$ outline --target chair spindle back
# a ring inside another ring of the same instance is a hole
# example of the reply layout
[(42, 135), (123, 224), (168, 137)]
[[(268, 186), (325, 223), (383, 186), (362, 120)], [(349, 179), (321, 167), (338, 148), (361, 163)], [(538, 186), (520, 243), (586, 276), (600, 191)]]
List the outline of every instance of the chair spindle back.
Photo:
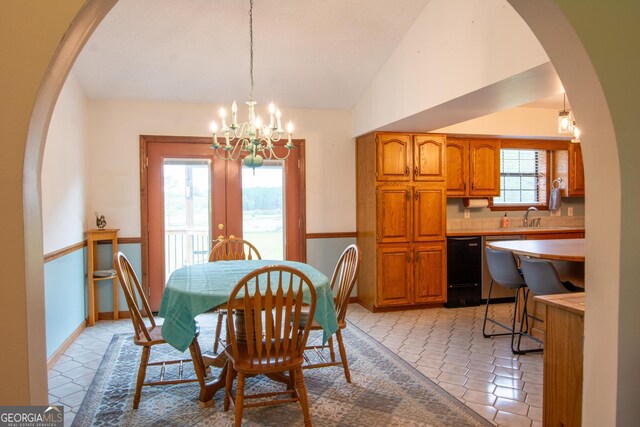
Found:
[[(123, 290), (135, 332), (139, 340), (145, 339), (151, 341), (149, 331), (144, 321), (145, 316), (150, 324), (150, 329), (153, 329), (156, 325), (155, 321), (141, 285), (130, 263), (126, 257), (121, 251), (114, 255), (114, 262), (120, 283)], [(138, 301), (142, 302), (143, 315), (140, 309)]]
[(242, 278), (231, 293), (227, 311), (236, 310), (236, 317), (241, 310), (244, 314), (244, 334), (236, 329), (233, 316), (228, 316), (227, 320), (230, 340), (234, 357), (237, 361), (240, 346), (252, 362), (257, 361), (261, 366), (274, 367), (288, 363), (293, 359), (302, 357), (311, 325), (308, 321), (301, 322), (303, 304), (303, 292), (309, 296), (310, 300), (304, 302), (309, 304), (309, 317), (313, 318), (316, 305), (316, 292), (309, 278), (299, 270), (287, 266), (275, 265), (260, 268)]
[(337, 294), (335, 298), (335, 306), (337, 314), (337, 321), (342, 323), (345, 319), (350, 296), (358, 274), (361, 255), (358, 247), (355, 243), (345, 249), (339, 259), (333, 274), (331, 281), (331, 289), (333, 290), (337, 285)]
[(254, 245), (244, 239), (232, 237), (223, 239), (215, 243), (209, 255), (209, 262), (228, 260), (244, 260), (261, 259), (260, 253)]

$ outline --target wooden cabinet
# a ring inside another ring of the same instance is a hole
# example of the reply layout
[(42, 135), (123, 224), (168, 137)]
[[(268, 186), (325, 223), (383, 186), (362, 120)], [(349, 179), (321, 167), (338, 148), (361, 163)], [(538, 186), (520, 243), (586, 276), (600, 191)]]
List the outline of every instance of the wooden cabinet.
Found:
[(362, 252), (362, 258), (359, 277), (358, 297), (365, 306), (372, 310), (382, 307), (430, 303), (441, 303), (446, 301), (446, 247), (445, 243), (446, 221), (445, 157), (446, 139), (443, 135), (375, 133), (356, 139), (357, 211), (358, 243)]
[(379, 247), (377, 256), (378, 271), (379, 273), (377, 282), (378, 306), (401, 305), (406, 305), (411, 303), (411, 274), (412, 270), (410, 244), (401, 246), (389, 247)]
[(446, 146), (446, 171), (447, 197), (487, 197), (500, 195), (500, 142), (496, 139), (478, 139), (448, 138)]
[(547, 320), (544, 335), (544, 351), (543, 362), (544, 366), (543, 391), (543, 426), (581, 426), (583, 379), (583, 365), (584, 353), (583, 349), (584, 331), (584, 293), (541, 296), (535, 298), (544, 308)]
[(378, 297), (378, 307), (424, 303), (443, 303), (443, 297), (446, 293), (446, 245), (443, 241), (427, 244), (382, 245), (378, 248), (377, 257), (378, 276), (376, 286)]
[(416, 185), (413, 189), (413, 242), (441, 241), (446, 239), (446, 191), (443, 185), (435, 186)]
[(407, 243), (411, 240), (412, 220), (411, 205), (412, 201), (411, 194), (411, 187), (405, 186), (387, 186), (377, 188), (377, 222), (378, 226), (377, 239), (379, 243)]
[(585, 191), (584, 168), (581, 148), (580, 144), (575, 144), (571, 143), (569, 147), (569, 172), (568, 195), (571, 197), (585, 196)]
[(412, 260), (413, 262), (413, 301), (417, 303), (430, 303), (443, 302), (443, 295), (446, 295), (446, 243), (442, 242), (435, 242), (431, 244), (426, 244), (414, 245)]
[[(99, 307), (98, 300), (98, 285), (107, 281), (111, 282), (113, 289), (113, 319), (118, 321), (119, 315), (118, 306), (119, 284), (117, 277), (115, 273), (113, 262), (113, 255), (118, 252), (117, 229), (94, 229), (86, 231), (87, 247), (87, 273), (88, 295), (88, 326), (94, 326), (96, 320), (98, 320)], [(97, 248), (98, 242), (107, 242), (111, 243), (110, 265), (100, 267), (98, 264), (98, 255)]]
[(445, 160), (446, 138), (442, 135), (420, 134), (389, 134), (384, 133), (376, 135), (376, 176), (378, 180), (383, 181), (408, 182), (413, 181), (417, 182), (444, 181), (445, 177)]
[(561, 193), (563, 197), (585, 197), (585, 191), (584, 168), (581, 148), (580, 144), (569, 143), (567, 150), (555, 150), (551, 152), (552, 164), (552, 179), (561, 178), (565, 183), (564, 188)]

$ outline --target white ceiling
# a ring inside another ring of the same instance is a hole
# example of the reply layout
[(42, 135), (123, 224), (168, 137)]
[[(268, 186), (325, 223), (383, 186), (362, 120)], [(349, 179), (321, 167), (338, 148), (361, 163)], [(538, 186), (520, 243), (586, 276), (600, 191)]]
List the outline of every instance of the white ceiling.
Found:
[[(75, 72), (88, 97), (104, 99), (114, 98), (222, 104), (247, 100), (249, 91), (249, 69), (248, 0), (120, 0), (97, 29), (76, 61)], [(355, 104), (429, 0), (256, 0), (254, 6), (254, 53), (255, 99), (263, 104), (272, 100), (283, 107), (304, 108), (351, 109)]]

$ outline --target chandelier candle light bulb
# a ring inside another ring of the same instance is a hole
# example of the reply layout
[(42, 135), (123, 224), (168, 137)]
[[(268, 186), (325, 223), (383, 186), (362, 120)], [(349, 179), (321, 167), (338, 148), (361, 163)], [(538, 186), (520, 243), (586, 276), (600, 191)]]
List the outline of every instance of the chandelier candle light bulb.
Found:
[(272, 101), (268, 106), (269, 118), (269, 123), (263, 125), (262, 120), (255, 113), (255, 107), (256, 103), (253, 99), (254, 80), (253, 75), (253, 29), (252, 22), (253, 0), (249, 0), (250, 76), (250, 88), (249, 99), (246, 103), (248, 107), (248, 121), (237, 123), (237, 104), (234, 99), (231, 109), (231, 127), (227, 125), (225, 108), (220, 108), (219, 114), (221, 119), (221, 130), (226, 142), (223, 150), (219, 150), (220, 145), (217, 141), (217, 124), (213, 120), (210, 125), (213, 139), (211, 147), (215, 152), (216, 156), (222, 160), (237, 160), (244, 156), (243, 164), (252, 168), (260, 167), (265, 159), (285, 160), (294, 146), (292, 139), (293, 126), (290, 122), (287, 128), (288, 140), (283, 147), (287, 150), (284, 155), (278, 156), (275, 151), (275, 144), (286, 134), (281, 125), (281, 112)]

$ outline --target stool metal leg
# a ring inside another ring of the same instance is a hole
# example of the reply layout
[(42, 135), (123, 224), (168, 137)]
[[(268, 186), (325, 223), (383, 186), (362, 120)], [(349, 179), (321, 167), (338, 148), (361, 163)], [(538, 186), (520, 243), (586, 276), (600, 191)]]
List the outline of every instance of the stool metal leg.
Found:
[[(514, 319), (513, 324), (511, 328), (510, 327), (499, 322), (492, 318), (488, 318), (488, 313), (490, 301), (494, 281), (493, 278), (490, 282), (489, 291), (487, 296), (487, 300), (485, 309), (485, 313), (483, 323), (483, 335), (485, 338), (498, 336), (502, 336), (513, 335), (514, 330), (515, 326), (515, 311), (514, 314)], [(487, 334), (486, 329), (487, 321), (491, 322), (505, 329), (510, 332)], [(516, 303), (517, 301), (517, 294), (516, 296)]]

